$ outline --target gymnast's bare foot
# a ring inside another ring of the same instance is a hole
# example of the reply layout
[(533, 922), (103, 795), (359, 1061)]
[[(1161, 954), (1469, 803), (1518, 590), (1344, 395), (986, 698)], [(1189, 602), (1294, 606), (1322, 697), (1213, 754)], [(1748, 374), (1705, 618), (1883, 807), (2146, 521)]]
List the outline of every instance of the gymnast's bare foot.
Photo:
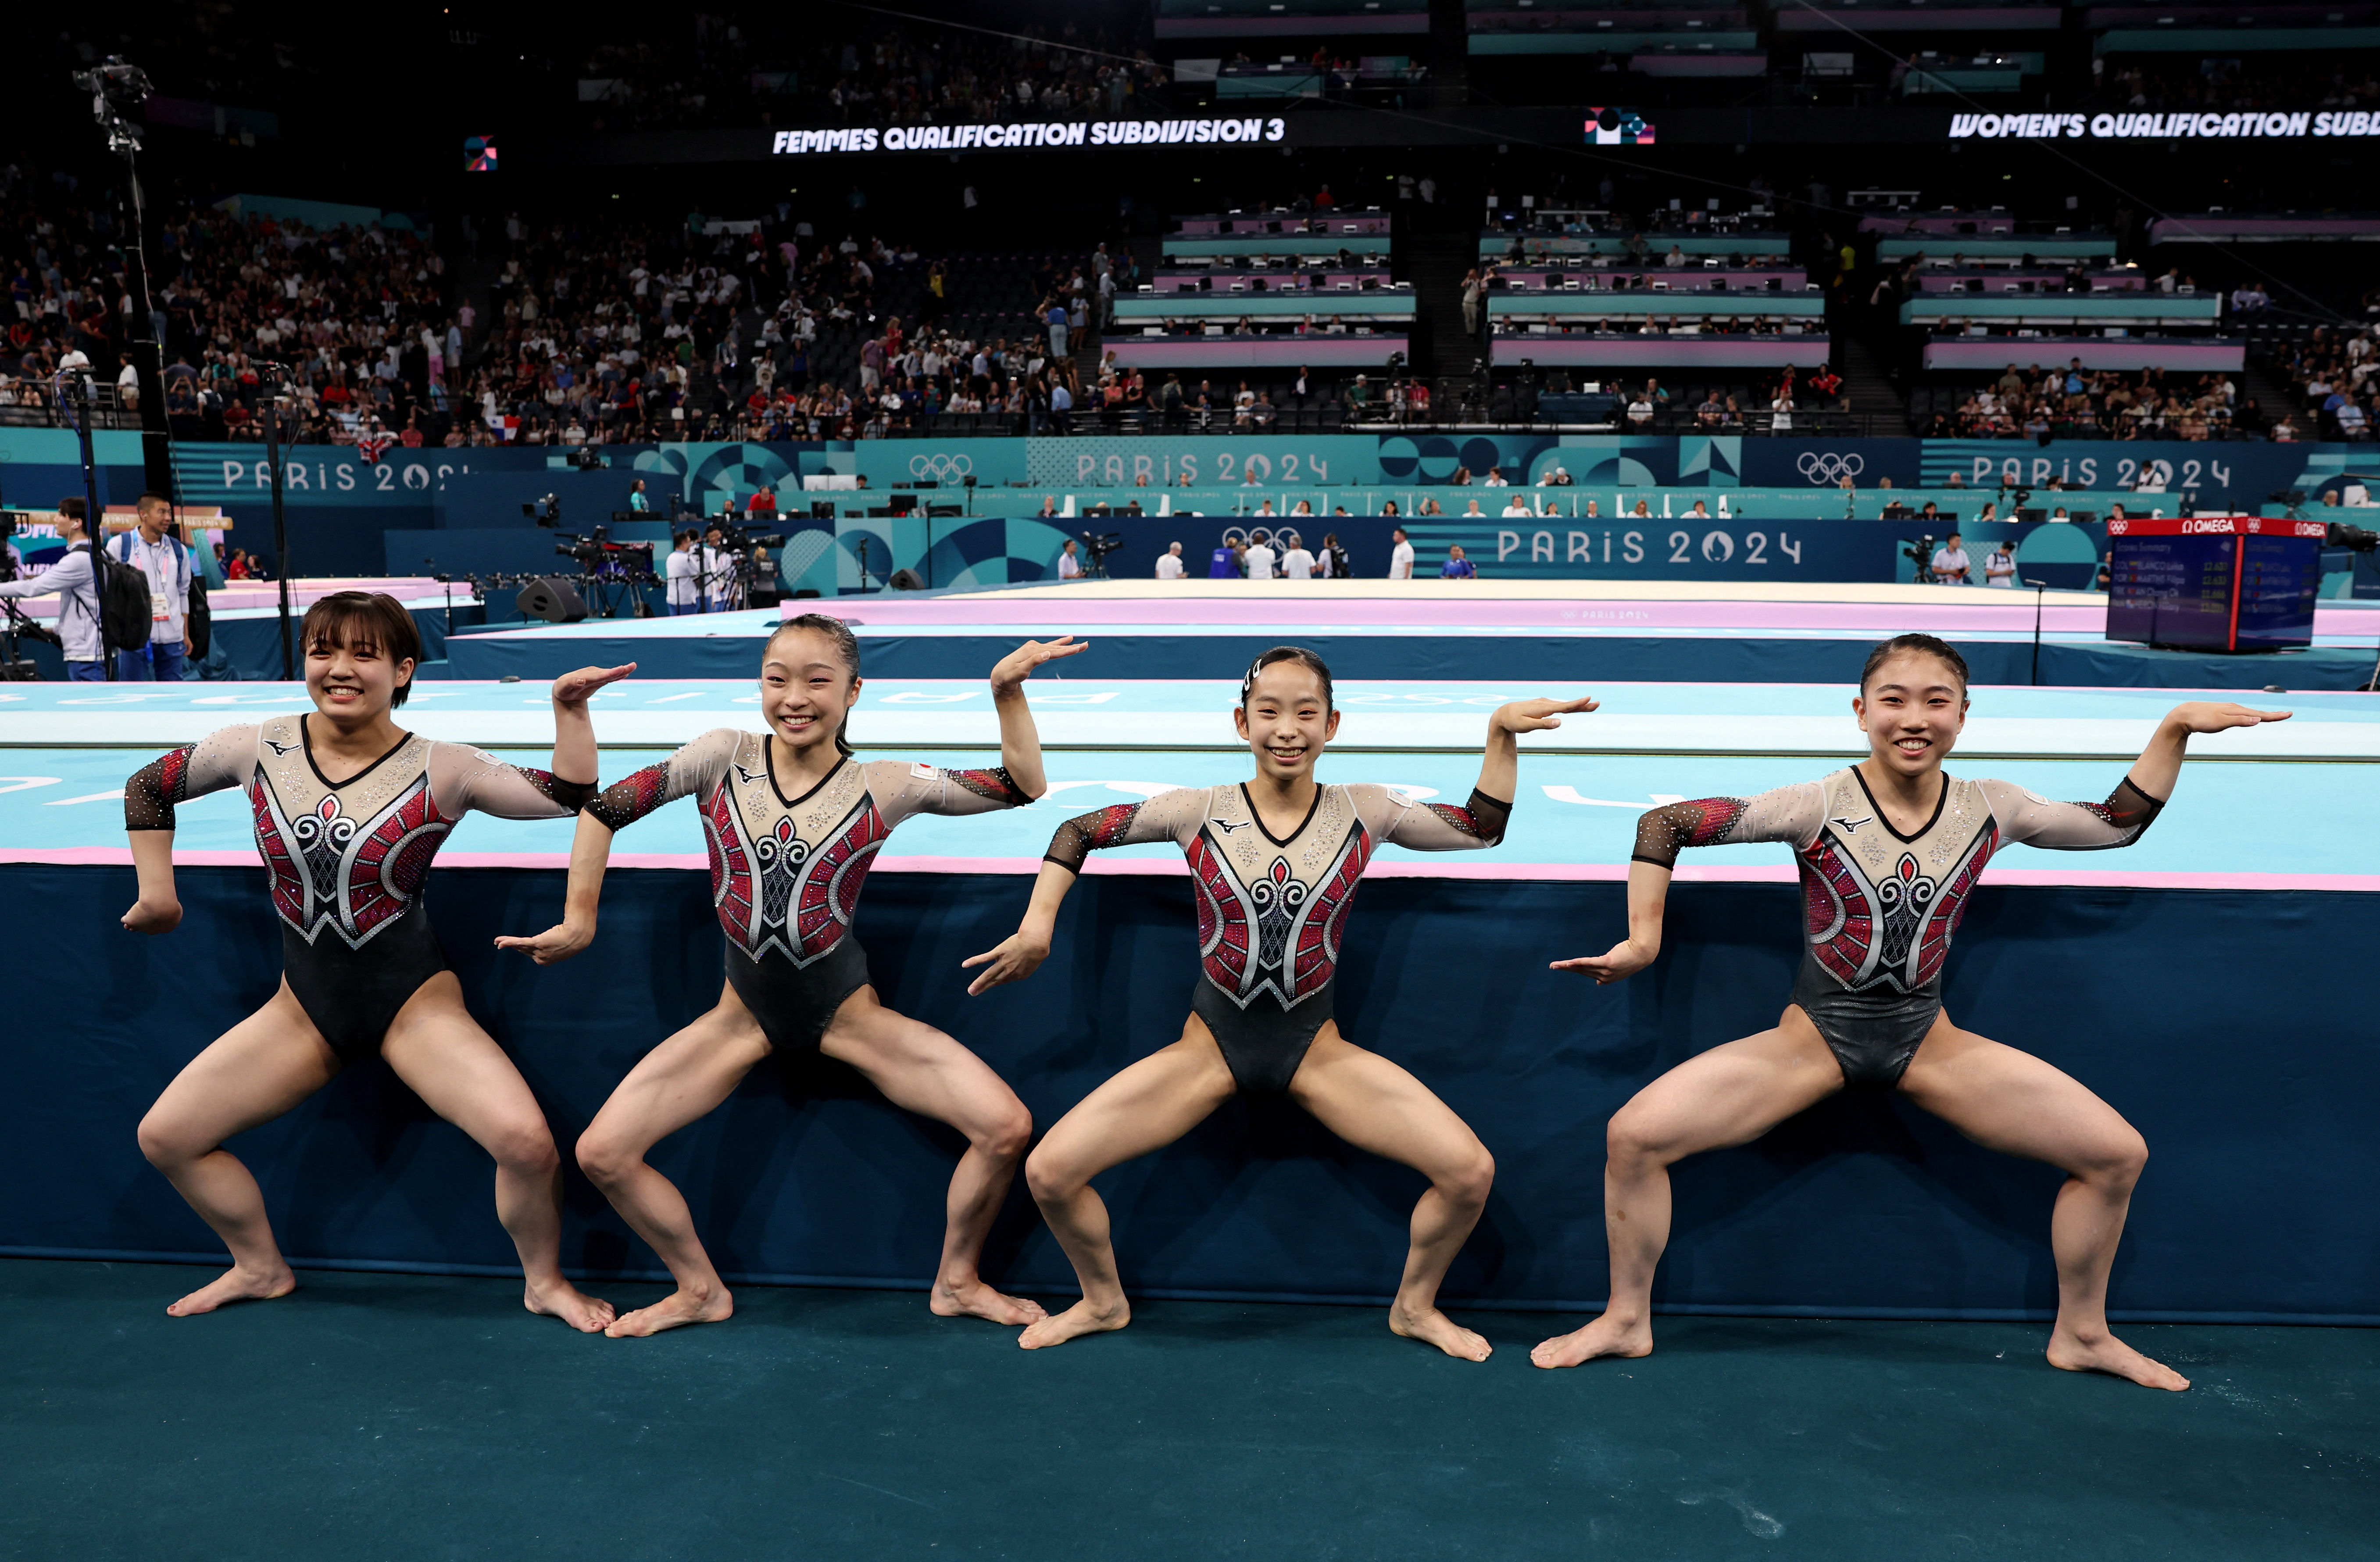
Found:
[(2101, 1373), (2123, 1378), (2148, 1387), (2178, 1392), (2190, 1388), (2189, 1380), (2168, 1367), (2146, 1357), (2103, 1330), (2093, 1339), (2061, 1327), (2054, 1333), (2046, 1355), (2051, 1365), (2067, 1371)]
[(557, 1318), (579, 1332), (601, 1332), (614, 1321), (614, 1308), (608, 1301), (585, 1295), (565, 1279), (558, 1278), (542, 1284), (532, 1282), (525, 1283), (524, 1306), (532, 1313)]
[(271, 1267), (252, 1270), (236, 1265), (210, 1284), (181, 1298), (166, 1309), (169, 1315), (180, 1317), (205, 1314), (232, 1302), (254, 1300), (273, 1300), (285, 1295), (296, 1288), (295, 1275), (286, 1263), (276, 1261)]
[(1608, 1312), (1576, 1331), (1541, 1342), (1531, 1353), (1531, 1361), (1542, 1369), (1570, 1368), (1599, 1357), (1640, 1358), (1650, 1354), (1654, 1345), (1648, 1320), (1627, 1321)]
[(954, 1285), (946, 1279), (937, 1279), (929, 1297), (929, 1308), (935, 1314), (947, 1317), (972, 1316), (1008, 1325), (1027, 1325), (1040, 1322), (1048, 1316), (1043, 1306), (1028, 1299), (1010, 1297), (978, 1280)]
[(732, 1293), (722, 1285), (695, 1292), (682, 1287), (655, 1304), (622, 1314), (603, 1331), (613, 1338), (642, 1337), (685, 1325), (724, 1321), (734, 1314)]
[(1451, 1357), (1474, 1361), (1484, 1361), (1492, 1353), (1492, 1347), (1482, 1336), (1453, 1322), (1435, 1307), (1410, 1311), (1401, 1302), (1390, 1309), (1390, 1324), (1392, 1333), (1437, 1347)]
[(1021, 1348), (1037, 1349), (1059, 1345), (1084, 1335), (1122, 1329), (1130, 1322), (1130, 1305), (1120, 1296), (1112, 1304), (1098, 1305), (1086, 1299), (1055, 1316), (1047, 1317), (1026, 1328), (1018, 1339)]

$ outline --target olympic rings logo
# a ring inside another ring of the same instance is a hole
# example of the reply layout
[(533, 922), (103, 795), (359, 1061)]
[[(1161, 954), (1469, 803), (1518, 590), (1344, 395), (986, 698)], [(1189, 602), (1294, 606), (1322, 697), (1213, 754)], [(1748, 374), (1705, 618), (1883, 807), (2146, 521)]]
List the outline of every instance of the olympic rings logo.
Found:
[(1855, 479), (1864, 470), (1864, 458), (1857, 454), (1840, 454), (1824, 451), (1806, 451), (1797, 458), (1796, 469), (1815, 485), (1830, 485), (1847, 476)]
[(965, 454), (929, 453), (911, 457), (907, 467), (913, 478), (947, 482), (954, 481), (973, 473), (972, 458)]

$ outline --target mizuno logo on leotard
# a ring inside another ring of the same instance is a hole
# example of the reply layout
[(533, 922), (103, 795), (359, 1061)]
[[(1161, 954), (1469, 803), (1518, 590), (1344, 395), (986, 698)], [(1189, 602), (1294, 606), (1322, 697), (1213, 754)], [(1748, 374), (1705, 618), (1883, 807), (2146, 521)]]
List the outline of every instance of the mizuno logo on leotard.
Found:
[(734, 766), (742, 783), (746, 785), (753, 785), (762, 778), (762, 773), (750, 770), (736, 763)]
[(1247, 826), (1252, 821), (1229, 821), (1218, 818), (1210, 820), (1210, 823), (1218, 826), (1227, 835), (1239, 828)]
[(1856, 818), (1840, 817), (1833, 818), (1830, 823), (1840, 826), (1845, 836), (1855, 835), (1856, 830), (1862, 825), (1873, 822), (1874, 815)]
[(299, 748), (298, 744), (284, 744), (268, 738), (263, 740), (274, 752), (277, 757), (283, 757)]

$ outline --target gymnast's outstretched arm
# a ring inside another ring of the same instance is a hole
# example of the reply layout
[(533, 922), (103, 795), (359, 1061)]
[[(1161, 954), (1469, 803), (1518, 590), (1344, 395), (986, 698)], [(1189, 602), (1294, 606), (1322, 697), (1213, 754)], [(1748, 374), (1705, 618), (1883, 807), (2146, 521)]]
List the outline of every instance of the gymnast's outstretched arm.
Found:
[(2195, 702), (2178, 706), (2163, 719), (2139, 760), (2104, 803), (2053, 801), (2003, 779), (1980, 782), (2005, 840), (2057, 850), (2101, 850), (2130, 846), (2143, 835), (2167, 804), (2178, 778), (2190, 736), (2288, 719), (2291, 713), (2261, 711), (2231, 703)]
[(2293, 713), (2286, 711), (2263, 711), (2230, 702), (2190, 702), (2177, 706), (2166, 715), (2126, 778), (2150, 799), (2168, 799), (2178, 779), (2189, 737), (2289, 719)]

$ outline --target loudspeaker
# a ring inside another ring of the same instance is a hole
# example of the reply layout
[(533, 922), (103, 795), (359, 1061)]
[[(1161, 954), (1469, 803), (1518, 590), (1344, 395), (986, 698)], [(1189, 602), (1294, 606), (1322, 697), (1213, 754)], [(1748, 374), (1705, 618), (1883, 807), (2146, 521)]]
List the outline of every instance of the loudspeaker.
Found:
[(517, 593), (516, 603), (518, 611), (524, 618), (535, 618), (554, 623), (576, 623), (589, 616), (587, 604), (570, 581), (557, 577), (541, 577), (534, 580)]
[(888, 588), (896, 591), (912, 591), (924, 589), (925, 581), (913, 570), (905, 567), (894, 571), (888, 580)]

